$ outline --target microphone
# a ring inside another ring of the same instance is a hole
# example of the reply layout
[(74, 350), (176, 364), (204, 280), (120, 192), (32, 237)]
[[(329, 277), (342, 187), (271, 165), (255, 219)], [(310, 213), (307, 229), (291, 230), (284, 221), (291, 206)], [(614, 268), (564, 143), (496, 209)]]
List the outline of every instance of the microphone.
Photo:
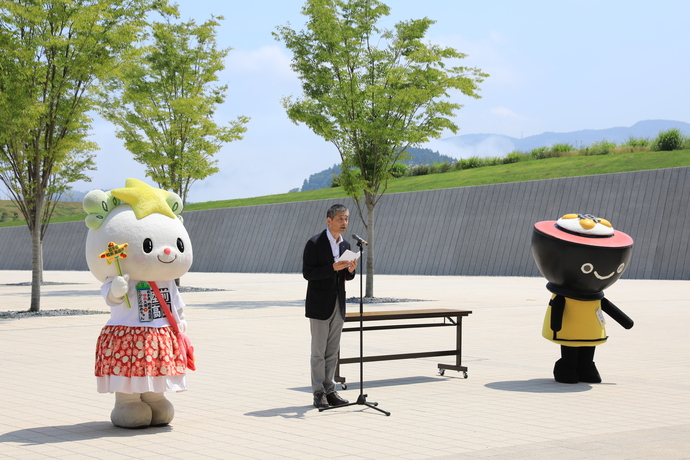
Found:
[(368, 245), (368, 242), (361, 238), (356, 234), (352, 234), (352, 237), (359, 243), (364, 245)]

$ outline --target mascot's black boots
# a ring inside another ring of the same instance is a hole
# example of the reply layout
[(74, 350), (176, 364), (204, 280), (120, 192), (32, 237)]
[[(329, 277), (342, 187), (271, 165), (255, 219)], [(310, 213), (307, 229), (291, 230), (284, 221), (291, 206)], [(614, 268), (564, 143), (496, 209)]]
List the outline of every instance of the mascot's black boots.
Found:
[(580, 382), (591, 383), (601, 383), (601, 378), (593, 360), (595, 351), (595, 347), (579, 347), (578, 352), (577, 374)]
[(595, 347), (573, 347), (561, 346), (561, 358), (555, 364), (553, 373), (555, 380), (561, 383), (567, 383), (571, 384), (580, 382), (591, 383), (601, 383), (601, 378), (593, 360)]

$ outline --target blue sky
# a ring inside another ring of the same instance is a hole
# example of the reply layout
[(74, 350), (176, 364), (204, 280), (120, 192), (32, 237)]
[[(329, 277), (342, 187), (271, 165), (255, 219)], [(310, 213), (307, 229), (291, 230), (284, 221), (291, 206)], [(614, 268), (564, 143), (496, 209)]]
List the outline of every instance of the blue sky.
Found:
[[(428, 17), (437, 21), (426, 36), (429, 42), (453, 47), (469, 56), (460, 64), (480, 68), (491, 75), (481, 86), (481, 100), (458, 96), (456, 100), (464, 105), (455, 118), (460, 134), (495, 133), (519, 138), (550, 131), (559, 132), (629, 126), (641, 120), (662, 119), (690, 122), (690, 55), (690, 36), (687, 32), (690, 2), (665, 0), (650, 1), (630, 0), (520, 0), (471, 1), (459, 0), (387, 0), (392, 12), (381, 25), (387, 28), (402, 20)], [(308, 176), (341, 162), (336, 150), (304, 126), (291, 124), (279, 102), (283, 96), (300, 94), (300, 82), (290, 69), (290, 53), (270, 35), (276, 26), (290, 23), (294, 29), (303, 28), (302, 0), (267, 0), (248, 2), (221, 0), (178, 0), (182, 19), (195, 19), (199, 24), (214, 15), (224, 15), (217, 38), (221, 47), (232, 47), (219, 83), (230, 85), (226, 102), (217, 112), (216, 121), (221, 124), (242, 114), (252, 117), (244, 139), (226, 145), (217, 156), (221, 172), (193, 185), (188, 201), (195, 202), (278, 194), (300, 187)], [(95, 118), (92, 138), (100, 147), (92, 183), (75, 183), (74, 190), (83, 191), (123, 187), (126, 177), (135, 177), (153, 184), (115, 136), (111, 123)], [(426, 146), (459, 159), (463, 152), (449, 151), (448, 143), (433, 142)]]

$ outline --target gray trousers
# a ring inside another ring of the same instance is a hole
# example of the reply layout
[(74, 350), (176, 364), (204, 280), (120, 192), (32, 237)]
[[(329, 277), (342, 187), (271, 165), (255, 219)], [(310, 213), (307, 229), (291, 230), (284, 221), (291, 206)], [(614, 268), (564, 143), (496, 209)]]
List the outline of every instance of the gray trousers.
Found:
[(341, 334), (343, 329), (344, 319), (340, 311), (338, 300), (336, 300), (336, 304), (332, 316), (327, 320), (321, 320), (310, 318), (311, 338), (311, 376), (312, 390), (314, 394), (321, 392), (328, 394), (335, 391), (335, 383), (334, 379), (340, 345)]

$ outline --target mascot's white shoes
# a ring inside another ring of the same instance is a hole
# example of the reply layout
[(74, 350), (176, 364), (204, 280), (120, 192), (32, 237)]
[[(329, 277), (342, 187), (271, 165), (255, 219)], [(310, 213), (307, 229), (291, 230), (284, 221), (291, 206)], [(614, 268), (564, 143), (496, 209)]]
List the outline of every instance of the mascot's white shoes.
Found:
[(150, 407), (152, 414), (150, 425), (153, 426), (163, 426), (169, 424), (174, 417), (174, 408), (171, 402), (165, 398), (164, 393), (145, 392), (141, 394), (141, 400)]
[(116, 401), (115, 406), (111, 414), (111, 421), (116, 426), (126, 428), (142, 428), (152, 426), (163, 426), (169, 424), (174, 417), (174, 406), (165, 398), (163, 393), (148, 392), (143, 394), (137, 393), (130, 394), (120, 393), (116, 393)]
[(140, 393), (127, 394), (117, 392), (115, 405), (111, 413), (111, 422), (116, 426), (126, 428), (141, 428), (150, 426), (152, 419), (152, 410), (150, 406), (142, 401)]

